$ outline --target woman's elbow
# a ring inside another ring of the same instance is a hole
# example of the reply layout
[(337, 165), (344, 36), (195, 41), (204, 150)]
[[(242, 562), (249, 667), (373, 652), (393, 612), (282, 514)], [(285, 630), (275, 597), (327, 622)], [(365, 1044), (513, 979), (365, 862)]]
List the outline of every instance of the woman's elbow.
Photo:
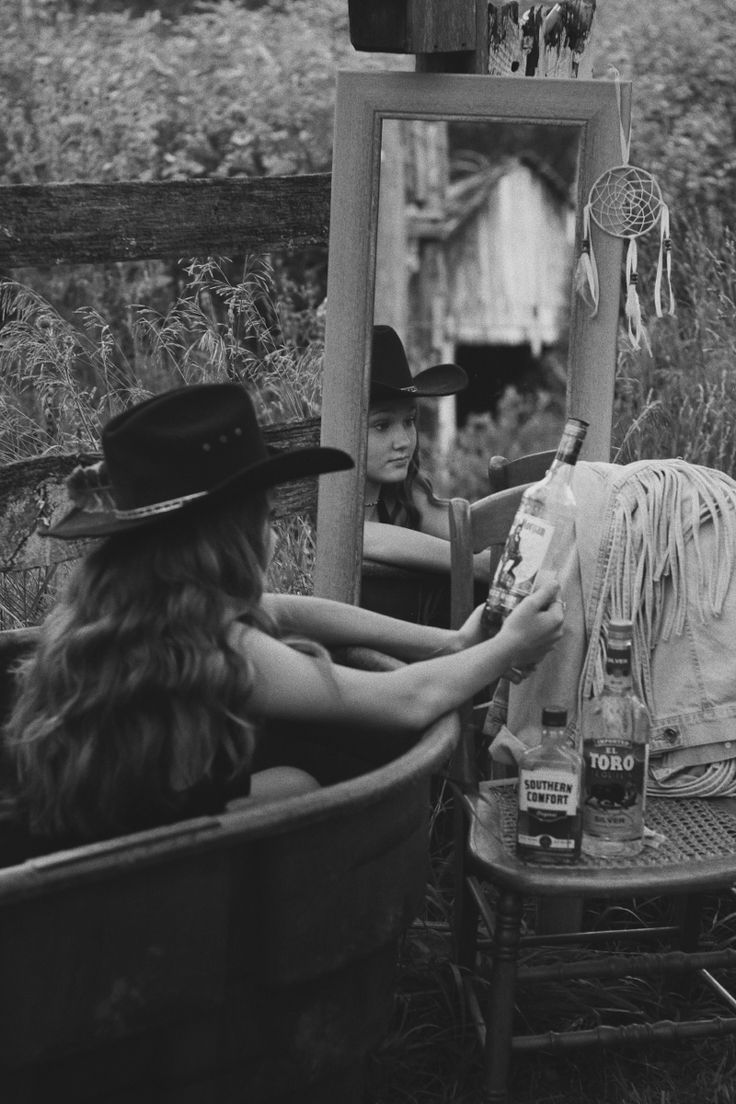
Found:
[(402, 701), (399, 711), (404, 726), (410, 731), (423, 731), (442, 715), (449, 711), (440, 687), (435, 683), (417, 687), (408, 687), (402, 696)]

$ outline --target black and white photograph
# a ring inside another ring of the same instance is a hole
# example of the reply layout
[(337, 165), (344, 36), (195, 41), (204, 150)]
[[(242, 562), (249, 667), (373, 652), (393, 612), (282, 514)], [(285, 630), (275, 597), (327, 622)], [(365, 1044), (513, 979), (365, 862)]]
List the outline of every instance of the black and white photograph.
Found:
[(0, 1100), (11, 1104), (736, 1104), (736, 0), (9, 0), (0, 3)]

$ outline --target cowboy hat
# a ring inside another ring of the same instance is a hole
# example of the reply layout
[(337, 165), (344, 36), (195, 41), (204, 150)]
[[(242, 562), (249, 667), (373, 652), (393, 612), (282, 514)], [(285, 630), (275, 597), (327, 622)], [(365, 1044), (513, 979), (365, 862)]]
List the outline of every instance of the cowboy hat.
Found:
[(313, 447), (284, 452), (269, 452), (262, 435), (250, 396), (242, 386), (232, 383), (190, 385), (168, 391), (131, 407), (111, 419), (103, 428), (101, 438), (103, 460), (95, 465), (77, 467), (67, 479), (67, 488), (74, 507), (45, 533), (66, 540), (106, 536), (142, 526), (225, 491), (247, 494), (291, 480), (354, 467), (347, 453), (333, 448)]
[(396, 331), (388, 325), (376, 325), (373, 329), (371, 364), (371, 398), (395, 397), (401, 395), (422, 397), (427, 396), (444, 396), (454, 394), (465, 389), (468, 384), (468, 377), (462, 368), (454, 364), (441, 364), (430, 367), (412, 376), (404, 347)]

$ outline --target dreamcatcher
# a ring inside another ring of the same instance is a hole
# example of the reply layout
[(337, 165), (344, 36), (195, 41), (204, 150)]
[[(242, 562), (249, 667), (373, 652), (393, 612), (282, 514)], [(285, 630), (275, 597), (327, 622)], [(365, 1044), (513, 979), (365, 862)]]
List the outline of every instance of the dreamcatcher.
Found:
[(630, 135), (625, 135), (621, 115), (620, 83), (616, 74), (616, 92), (618, 101), (623, 163), (606, 170), (593, 184), (583, 214), (583, 237), (576, 275), (576, 288), (591, 309), (591, 318), (597, 313), (599, 300), (598, 276), (591, 235), (591, 219), (607, 234), (629, 240), (626, 258), (626, 297), (625, 308), (629, 337), (634, 348), (639, 349), (643, 340), (647, 350), (651, 351), (643, 322), (638, 291), (638, 252), (637, 239), (660, 223), (660, 246), (654, 290), (654, 304), (657, 317), (662, 317), (662, 283), (666, 280), (668, 299), (668, 314), (675, 315), (675, 305), (671, 282), (671, 247), (669, 209), (663, 198), (657, 181), (648, 171), (629, 164)]

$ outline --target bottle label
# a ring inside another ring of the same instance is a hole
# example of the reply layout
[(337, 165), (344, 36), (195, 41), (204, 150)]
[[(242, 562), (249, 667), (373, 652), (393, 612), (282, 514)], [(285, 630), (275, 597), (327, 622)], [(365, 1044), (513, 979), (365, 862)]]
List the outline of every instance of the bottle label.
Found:
[(573, 852), (576, 847), (576, 840), (571, 830), (571, 825), (578, 814), (580, 790), (579, 777), (570, 771), (549, 769), (529, 771), (522, 768), (519, 774), (519, 820), (517, 830), (517, 842), (525, 847), (538, 848), (546, 851)]
[(519, 775), (519, 808), (523, 811), (531, 813), (543, 820), (552, 820), (577, 813), (579, 797), (579, 779), (573, 772), (546, 768), (543, 770), (529, 771), (522, 769)]
[(492, 609), (500, 609), (507, 613), (514, 609), (524, 597), (532, 591), (537, 574), (541, 567), (554, 535), (555, 527), (551, 522), (531, 513), (521, 511), (516, 516), (514, 526), (509, 535), (493, 581), (489, 590), (487, 606)]
[(585, 792), (583, 808), (583, 826), (586, 834), (610, 841), (638, 840), (642, 838), (646, 755), (645, 746), (628, 742), (590, 741), (584, 745)]

